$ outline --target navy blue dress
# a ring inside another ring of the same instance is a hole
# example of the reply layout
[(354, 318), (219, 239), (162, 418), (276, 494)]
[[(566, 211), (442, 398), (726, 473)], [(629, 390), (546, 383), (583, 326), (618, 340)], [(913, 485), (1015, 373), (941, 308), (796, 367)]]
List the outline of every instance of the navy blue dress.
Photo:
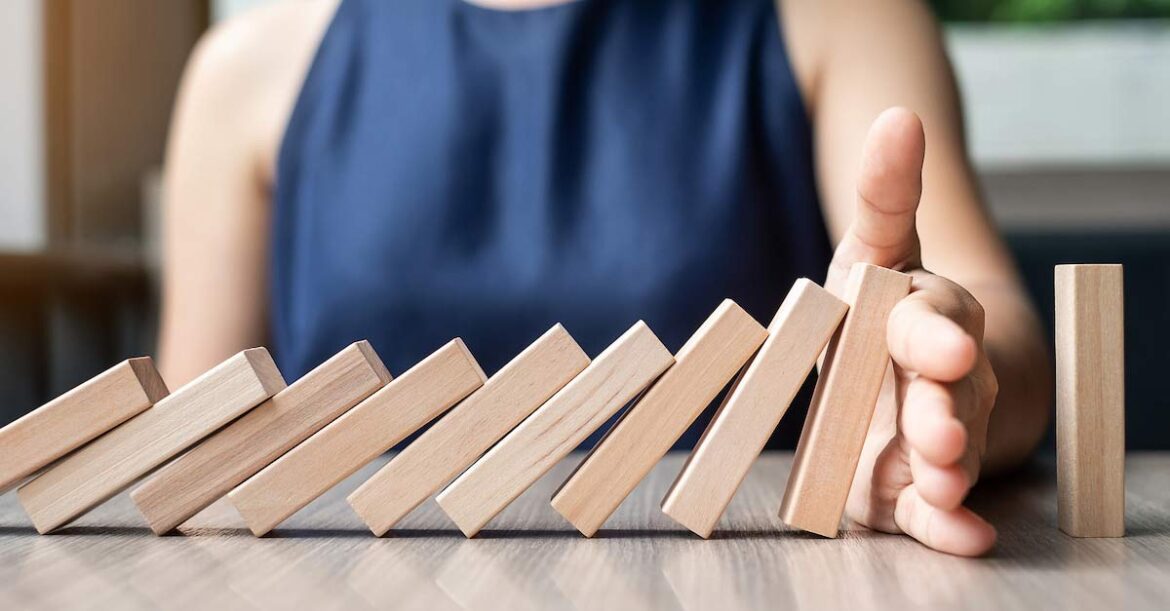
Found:
[[(809, 122), (786, 54), (773, 0), (584, 0), (532, 10), (498, 11), (455, 0), (344, 0), (325, 33), (292, 115), (278, 156), (271, 266), (271, 333), (277, 361), (288, 379), (295, 379), (352, 341), (368, 337), (392, 372), (400, 373), (453, 337), (462, 337), (489, 375), (558, 321), (594, 356), (637, 320), (644, 319), (670, 349), (677, 350), (724, 297), (733, 299), (766, 325), (796, 277), (823, 278), (831, 250), (815, 191)], [(681, 441), (693, 443), (701, 421)]]

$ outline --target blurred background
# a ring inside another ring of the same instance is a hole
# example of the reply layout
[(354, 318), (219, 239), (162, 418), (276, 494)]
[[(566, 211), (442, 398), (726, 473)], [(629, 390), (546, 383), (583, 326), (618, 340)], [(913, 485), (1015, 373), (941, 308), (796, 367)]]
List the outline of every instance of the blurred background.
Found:
[[(159, 175), (171, 106), (186, 56), (209, 25), (267, 0), (3, 0), (0, 9), (0, 285), (0, 425), (8, 422), (125, 357), (153, 352), (157, 306)], [(1170, 0), (934, 0), (965, 102), (969, 142), (992, 212), (1018, 257), (1032, 291), (1051, 329), (1053, 264), (1064, 262), (1120, 262), (1126, 265), (1128, 437), (1132, 449), (1170, 447), (1170, 396), (1160, 387), (1161, 363), (1170, 340), (1170, 31)]]

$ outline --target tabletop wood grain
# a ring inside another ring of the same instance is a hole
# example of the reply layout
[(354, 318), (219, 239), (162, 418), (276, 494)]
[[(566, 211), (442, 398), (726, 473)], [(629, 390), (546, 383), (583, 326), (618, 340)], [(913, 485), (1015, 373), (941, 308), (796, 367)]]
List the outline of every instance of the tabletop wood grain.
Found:
[(488, 525), (477, 539), (467, 540), (430, 500), (409, 516), (388, 537), (374, 538), (344, 501), (344, 497), (384, 462), (383, 458), (342, 483), (263, 539), (254, 539), (228, 504), (219, 501), (191, 520), (178, 536), (154, 537), (123, 494), (56, 534), (38, 537), (11, 494), (0, 497), (0, 609), (53, 608), (150, 609), (226, 608), (585, 609), (644, 608), (684, 609), (1059, 608), (1129, 609), (1165, 607), (1170, 597), (1170, 453), (1129, 455), (1126, 539), (1073, 539), (1056, 530), (1054, 462), (1045, 458), (1012, 478), (986, 483), (971, 500), (999, 529), (1000, 541), (990, 558), (963, 559), (932, 552), (905, 538), (847, 527), (836, 541), (786, 530), (775, 517), (792, 456), (768, 452), (754, 465), (711, 540), (701, 540), (659, 513), (658, 504), (686, 457), (670, 453), (626, 501), (594, 539), (584, 539), (547, 504), (550, 494), (581, 456), (564, 461)]

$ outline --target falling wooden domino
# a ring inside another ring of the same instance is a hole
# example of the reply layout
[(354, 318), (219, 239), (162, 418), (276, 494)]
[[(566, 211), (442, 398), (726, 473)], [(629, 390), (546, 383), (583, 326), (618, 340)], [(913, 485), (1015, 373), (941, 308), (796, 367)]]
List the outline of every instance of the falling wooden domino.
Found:
[(553, 496), (551, 505), (585, 536), (592, 536), (620, 504), (734, 376), (765, 340), (768, 332), (734, 302), (725, 300), (686, 343), (676, 357), (676, 362), (609, 431)]
[(0, 429), (0, 494), (49, 464), (145, 410), (169, 393), (149, 356), (126, 360)]
[(181, 457), (164, 467), (131, 493), (131, 497), (155, 533), (162, 534), (173, 529), (226, 494), (236, 486), (390, 381), (391, 376), (367, 341), (360, 341), (351, 345), (236, 421), (200, 443)]
[(829, 537), (836, 535), (883, 380), (890, 366), (886, 330), (888, 317), (894, 305), (908, 294), (911, 282), (910, 276), (884, 268), (858, 263), (851, 268), (843, 299), (850, 305), (845, 320), (829, 344), (795, 456), (780, 512), (781, 519), (790, 526)]
[(1058, 522), (1062, 531), (1076, 537), (1122, 537), (1125, 533), (1125, 485), (1123, 269), (1121, 265), (1058, 265), (1055, 269), (1055, 335), (1056, 345)]
[(728, 394), (662, 502), (663, 512), (701, 537), (709, 537), (755, 459), (780, 421), (848, 309), (846, 304), (807, 279), (800, 279), (794, 285), (769, 326), (769, 337)]
[(284, 388), (285, 383), (267, 351), (261, 347), (240, 352), (104, 435), (73, 453), (18, 489), (18, 497), (39, 533), (46, 533), (66, 524), (119, 492), (150, 471)]
[(241, 484), (229, 493), (229, 498), (255, 536), (263, 536), (284, 520), (369, 462), (482, 386), (487, 377), (460, 339), (450, 342)]
[(403, 517), (466, 468), (579, 373), (589, 365), (590, 359), (559, 323), (548, 331), (487, 381), (482, 387), (443, 417), (349, 496), (348, 502), (375, 534), (381, 536)]
[(438, 504), (467, 537), (473, 537), (495, 516), (622, 407), (649, 385), (675, 361), (670, 353), (643, 322), (638, 322), (599, 355), (590, 365), (477, 461), (436, 497)]

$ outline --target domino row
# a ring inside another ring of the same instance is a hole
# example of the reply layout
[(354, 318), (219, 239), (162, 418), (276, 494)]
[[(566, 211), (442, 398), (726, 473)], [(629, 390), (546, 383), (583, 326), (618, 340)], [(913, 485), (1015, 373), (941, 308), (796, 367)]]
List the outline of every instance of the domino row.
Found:
[(0, 492), (19, 484), (18, 499), (40, 534), (59, 529), (146, 476), (130, 496), (155, 534), (168, 533), (225, 494), (255, 535), (261, 536), (428, 423), (435, 423), (353, 492), (347, 501), (375, 535), (381, 536), (431, 495), (465, 535), (471, 537), (625, 405), (632, 405), (553, 495), (551, 505), (586, 537), (594, 534), (725, 385), (733, 383), (718, 411), (663, 500), (662, 511), (694, 533), (708, 538), (747, 472), (823, 351), (824, 361), (779, 514), (792, 527), (835, 537), (878, 394), (890, 363), (885, 338), (889, 311), (910, 289), (910, 276), (862, 263), (852, 269), (842, 301), (808, 280), (798, 280), (766, 329), (732, 301), (725, 300), (673, 357), (645, 324), (639, 321), (592, 361), (560, 325), (554, 326), (489, 379), (459, 338), (451, 341), (404, 373), (393, 378), (367, 341), (357, 341), (288, 387), (265, 348), (246, 349), (170, 394), (149, 358), (129, 359), (0, 430)]

